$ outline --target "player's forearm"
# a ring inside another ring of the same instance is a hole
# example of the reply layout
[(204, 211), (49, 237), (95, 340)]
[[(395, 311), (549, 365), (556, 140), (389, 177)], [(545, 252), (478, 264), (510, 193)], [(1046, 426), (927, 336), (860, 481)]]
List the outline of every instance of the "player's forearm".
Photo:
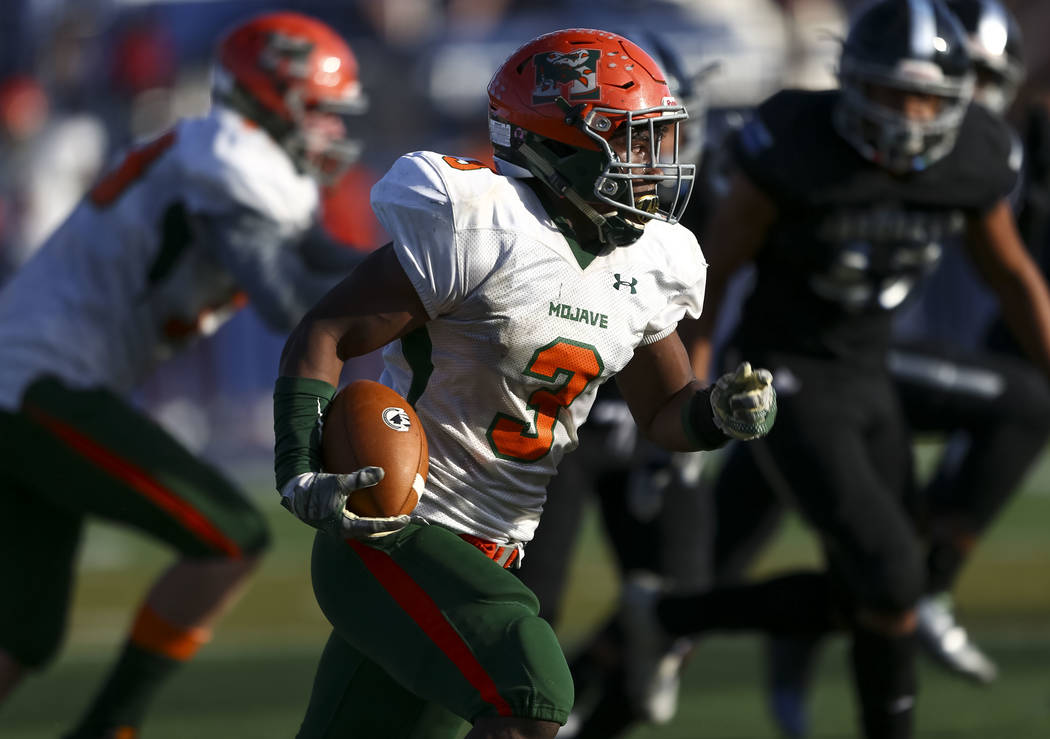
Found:
[(697, 381), (693, 381), (673, 396), (655, 415), (642, 431), (647, 438), (670, 451), (692, 451), (718, 449), (728, 441), (728, 437), (715, 425), (710, 403), (710, 391)]
[(277, 490), (283, 491), (288, 483), (299, 475), (320, 470), (320, 428), (324, 412), (335, 393), (343, 363), (336, 354), (336, 338), (327, 322), (310, 312), (291, 333), (283, 350), (279, 366), (279, 375), (274, 386), (273, 404), (275, 445), (275, 482)]
[(987, 282), (997, 295), (1004, 320), (1029, 356), (1043, 371), (1050, 375), (1050, 296), (1044, 276), (1020, 240), (1008, 203), (1004, 200), (982, 217), (971, 221), (968, 242), (972, 258)]
[(741, 265), (733, 256), (734, 252), (728, 253), (713, 248), (707, 274), (704, 301), (701, 314), (697, 319), (680, 321), (678, 332), (686, 349), (694, 375), (703, 383), (713, 382), (717, 376), (719, 368), (713, 366), (713, 337), (717, 329), (720, 311), (729, 283)]
[(1029, 356), (1046, 374), (1050, 377), (1050, 295), (1045, 284), (1032, 267), (1032, 271), (1023, 271), (1014, 275), (1012, 280), (1008, 281), (999, 292), (1000, 305), (1005, 321)]
[(717, 308), (721, 295), (713, 297), (709, 289), (706, 296), (702, 315), (697, 319), (684, 320), (679, 323), (678, 332), (686, 349), (694, 375), (702, 381), (706, 382), (710, 376), (712, 357), (712, 336)]
[(238, 284), (249, 296), (252, 306), (270, 329), (283, 333), (289, 331), (318, 300), (363, 259), (363, 255), (350, 253), (349, 249), (333, 246), (348, 254), (344, 262), (331, 261), (327, 269), (314, 266), (306, 258), (304, 244), (292, 242), (278, 224), (260, 214), (245, 210), (237, 212), (214, 215), (194, 215), (195, 228), (210, 245), (219, 261), (235, 278)]

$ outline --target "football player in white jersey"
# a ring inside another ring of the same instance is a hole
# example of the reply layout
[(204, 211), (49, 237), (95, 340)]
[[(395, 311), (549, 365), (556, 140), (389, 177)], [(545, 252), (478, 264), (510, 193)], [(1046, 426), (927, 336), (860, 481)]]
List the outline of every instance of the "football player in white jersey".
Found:
[[(467, 737), (551, 737), (566, 720), (574, 696), (567, 666), (551, 627), (537, 616), (537, 598), (505, 568), (518, 561), (540, 518), (549, 480), (562, 456), (573, 449), (599, 385), (615, 375), (643, 434), (673, 450), (708, 449), (767, 433), (777, 413), (770, 372), (745, 364), (707, 389), (696, 380), (675, 329), (681, 317), (700, 313), (707, 267), (695, 237), (677, 222), (686, 204), (694, 166), (678, 162), (678, 127), (688, 114), (670, 93), (658, 64), (636, 45), (615, 33), (573, 28), (540, 36), (513, 52), (489, 82), (490, 130), (498, 170), (472, 160), (420, 151), (401, 157), (372, 191), (372, 204), (394, 243), (378, 250), (312, 309), (287, 341), (275, 390), (276, 474), (283, 505), (321, 532), (314, 538), (314, 593), (334, 629), (321, 661), (300, 736), (440, 737), (457, 735), (464, 720), (474, 725)], [(339, 475), (322, 472), (318, 459), (319, 424), (345, 359), (385, 345), (383, 381), (414, 404), (427, 433), (431, 456), (427, 487), (412, 517), (361, 518), (344, 510), (348, 492), (377, 483), (383, 473), (377, 466)]]
[(146, 594), (115, 668), (70, 738), (134, 737), (148, 702), (162, 683), (208, 639), (214, 623), (240, 591), (269, 540), (264, 518), (230, 482), (187, 450), (123, 398), (155, 364), (201, 334), (210, 333), (237, 308), (250, 301), (273, 329), (288, 332), (319, 297), (360, 260), (355, 253), (326, 238), (317, 226), (318, 181), (338, 174), (357, 149), (347, 137), (342, 116), (363, 109), (356, 62), (347, 44), (326, 24), (295, 13), (270, 13), (239, 24), (218, 46), (213, 108), (205, 117), (180, 121), (171, 130), (133, 152), (96, 184), (70, 216), (0, 293), (0, 579), (5, 594), (0, 611), (0, 698), (28, 672), (43, 667), (57, 652), (66, 620), (76, 550), (85, 519), (96, 516), (135, 528), (173, 548), (179, 557)]

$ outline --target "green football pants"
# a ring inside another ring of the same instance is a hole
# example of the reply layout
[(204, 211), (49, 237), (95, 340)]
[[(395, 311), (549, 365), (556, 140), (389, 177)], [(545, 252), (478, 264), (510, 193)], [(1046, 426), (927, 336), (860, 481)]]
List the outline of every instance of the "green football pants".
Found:
[(463, 730), (462, 720), (472, 723), (480, 717), (509, 716), (565, 723), (573, 701), (572, 681), (561, 648), (549, 624), (538, 617), (538, 600), (519, 580), (455, 534), (440, 526), (414, 523), (399, 532), (365, 543), (318, 534), (315, 538), (312, 565), (314, 594), (334, 630), (320, 663), (300, 739), (370, 736), (412, 739), (446, 739)]
[(212, 467), (198, 459), (150, 419), (108, 390), (72, 390), (53, 379), (43, 379), (29, 386), (19, 413), (0, 412), (0, 586), (5, 594), (0, 614), (0, 646), (26, 666), (41, 666), (54, 656), (64, 631), (76, 556), (85, 517), (93, 516), (137, 529), (166, 544), (185, 557), (237, 557), (262, 551), (269, 541), (265, 520), (243, 495)]

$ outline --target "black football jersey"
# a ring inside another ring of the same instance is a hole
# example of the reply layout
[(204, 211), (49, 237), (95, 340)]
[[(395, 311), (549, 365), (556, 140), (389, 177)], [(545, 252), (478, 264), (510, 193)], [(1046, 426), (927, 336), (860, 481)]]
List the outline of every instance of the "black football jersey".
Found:
[(837, 133), (832, 122), (839, 91), (786, 91), (769, 98), (730, 143), (735, 164), (778, 206), (778, 217), (756, 259), (756, 284), (743, 309), (736, 342), (743, 347), (789, 351), (879, 365), (891, 335), (892, 311), (902, 304), (921, 279), (935, 267), (944, 249), (962, 244), (968, 216), (984, 213), (1012, 191), (1017, 175), (1018, 153), (1006, 125), (978, 105), (969, 106), (952, 153), (925, 170), (897, 176), (865, 159)]

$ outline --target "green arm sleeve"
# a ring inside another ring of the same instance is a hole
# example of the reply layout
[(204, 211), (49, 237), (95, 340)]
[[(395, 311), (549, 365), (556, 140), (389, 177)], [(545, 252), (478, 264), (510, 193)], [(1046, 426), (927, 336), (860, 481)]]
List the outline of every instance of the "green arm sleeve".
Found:
[(683, 406), (682, 421), (686, 436), (693, 445), (695, 450), (714, 450), (722, 447), (729, 441), (729, 437), (722, 432), (715, 423), (711, 409), (710, 400), (712, 387), (709, 387), (695, 393), (688, 403)]
[(320, 380), (297, 377), (282, 376), (276, 380), (273, 399), (275, 446), (275, 478), (277, 490), (281, 490), (288, 481), (299, 474), (321, 470), (321, 432), (323, 415), (336, 392), (336, 388), (328, 383)]

